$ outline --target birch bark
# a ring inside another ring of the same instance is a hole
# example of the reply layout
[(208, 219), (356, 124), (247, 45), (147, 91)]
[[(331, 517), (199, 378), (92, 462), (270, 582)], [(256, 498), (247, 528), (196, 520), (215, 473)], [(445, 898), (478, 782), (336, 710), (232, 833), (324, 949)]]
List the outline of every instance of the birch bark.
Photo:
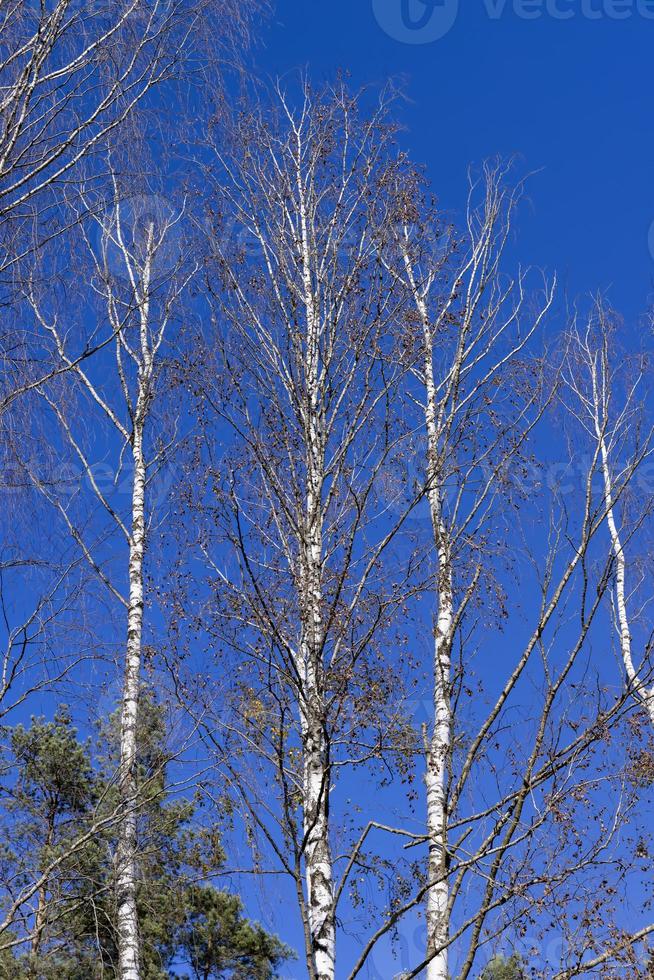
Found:
[(614, 493), (608, 449), (604, 433), (596, 423), (596, 430), (601, 452), (601, 463), (607, 520), (612, 549), (615, 561), (615, 592), (620, 648), (625, 670), (630, 687), (638, 693), (645, 707), (652, 726), (654, 727), (654, 689), (648, 689), (641, 682), (633, 662), (630, 624), (628, 615), (625, 589), (626, 583), (626, 559), (614, 512)]
[[(648, 688), (642, 680), (633, 658), (631, 629), (627, 598), (627, 560), (616, 514), (617, 491), (613, 474), (612, 458), (617, 444), (630, 423), (640, 379), (639, 375), (628, 391), (624, 405), (613, 420), (612, 415), (612, 374), (609, 341), (610, 319), (599, 305), (584, 336), (574, 328), (571, 337), (573, 360), (569, 363), (566, 382), (583, 410), (580, 414), (575, 407), (572, 412), (580, 420), (594, 440), (602, 482), (602, 494), (615, 571), (613, 594), (616, 623), (621, 656), (629, 687), (644, 706), (651, 724), (654, 728), (654, 688)], [(639, 454), (630, 464), (633, 471), (650, 450), (651, 432)], [(582, 369), (582, 377), (578, 370), (579, 363)]]
[(137, 866), (138, 841), (137, 834), (138, 800), (137, 769), (137, 721), (139, 701), (144, 604), (143, 579), (145, 540), (146, 479), (147, 468), (144, 450), (144, 436), (149, 414), (154, 354), (151, 338), (150, 313), (150, 290), (153, 257), (155, 253), (154, 228), (150, 225), (147, 233), (146, 256), (139, 280), (135, 277), (125, 249), (125, 258), (139, 306), (141, 360), (138, 366), (137, 396), (132, 437), (132, 451), (134, 470), (132, 493), (132, 516), (129, 546), (129, 591), (126, 653), (121, 706), (119, 791), (123, 816), (119, 826), (117, 888), (119, 947), (119, 967), (121, 980), (140, 980), (140, 949), (137, 898), (138, 873)]
[(305, 682), (304, 702), (301, 706), (303, 736), (304, 838), (309, 925), (311, 933), (316, 980), (333, 980), (335, 973), (335, 918), (332, 859), (329, 837), (329, 792), (330, 788), (329, 747), (324, 725), (322, 686), (324, 633), (322, 619), (322, 530), (325, 457), (324, 432), (320, 378), (320, 325), (311, 273), (311, 258), (306, 201), (300, 164), (302, 147), (298, 144), (297, 182), (300, 217), (304, 296), (307, 328), (306, 361), (307, 408), (307, 482), (305, 584), (306, 607), (304, 613), (303, 673)]
[[(95, 481), (93, 469), (74, 434), (71, 423), (50, 399), (50, 403), (87, 475), (92, 490), (127, 543), (127, 594), (114, 586), (95, 559), (62, 506), (58, 508), (85, 557), (127, 612), (127, 626), (120, 701), (119, 764), (117, 779), (119, 807), (115, 861), (115, 889), (118, 941), (118, 974), (122, 980), (141, 980), (141, 958), (137, 901), (138, 879), (138, 822), (139, 792), (137, 762), (137, 733), (144, 613), (144, 563), (146, 538), (147, 484), (149, 464), (145, 451), (155, 384), (155, 362), (169, 321), (170, 311), (187, 280), (180, 286), (172, 280), (165, 307), (155, 315), (152, 309), (154, 260), (172, 224), (172, 219), (156, 236), (153, 222), (146, 230), (143, 252), (127, 243), (122, 225), (120, 195), (116, 185), (115, 209), (102, 227), (101, 257), (93, 256), (98, 280), (105, 285), (104, 299), (115, 345), (115, 366), (127, 421), (121, 421), (121, 411), (112, 408), (99, 387), (69, 355), (56, 326), (47, 323), (34, 300), (33, 307), (41, 325), (53, 335), (63, 365), (72, 372), (113, 426), (121, 441), (119, 472), (124, 454), (131, 456), (132, 468), (130, 518), (125, 522)], [(120, 252), (127, 283), (124, 289), (115, 283), (106, 266), (108, 242)], [(130, 335), (132, 328), (137, 341), (133, 345)], [(126, 368), (125, 357), (132, 368)]]
[(449, 928), (447, 769), (450, 755), (452, 722), (450, 698), (451, 674), (451, 644), (454, 616), (452, 586), (452, 568), (447, 529), (443, 519), (442, 494), (438, 462), (439, 444), (431, 332), (425, 301), (418, 296), (418, 305), (423, 327), (424, 349), (424, 375), (426, 395), (425, 420), (427, 439), (427, 491), (433, 537), (437, 558), (437, 577), (436, 588), (437, 618), (434, 642), (433, 676), (434, 680), (434, 722), (426, 754), (426, 787), (427, 825), (429, 838), (428, 879), (431, 884), (427, 894), (427, 954), (430, 959), (427, 969), (427, 980), (448, 980), (448, 956), (447, 945)]
[(120, 738), (120, 773), (119, 782), (120, 800), (123, 813), (119, 828), (119, 837), (117, 849), (117, 915), (119, 938), (119, 967), (121, 980), (140, 980), (139, 938), (137, 904), (137, 822), (138, 790), (136, 778), (137, 729), (144, 603), (143, 590), (143, 569), (145, 530), (145, 497), (146, 469), (143, 452), (144, 413), (141, 406), (134, 429), (133, 440), (134, 478), (132, 493), (132, 518), (129, 560), (129, 599), (126, 654), (121, 707)]

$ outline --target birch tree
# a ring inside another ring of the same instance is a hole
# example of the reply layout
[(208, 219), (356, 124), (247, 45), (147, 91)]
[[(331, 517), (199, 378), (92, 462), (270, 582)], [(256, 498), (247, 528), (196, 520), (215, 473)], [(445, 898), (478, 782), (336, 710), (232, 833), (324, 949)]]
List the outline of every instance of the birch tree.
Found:
[[(199, 693), (208, 738), (216, 751), (220, 770), (232, 783), (241, 815), (293, 884), (303, 927), (307, 971), (312, 980), (327, 980), (336, 976), (336, 912), (352, 865), (335, 868), (331, 801), (337, 771), (382, 757), (390, 736), (375, 719), (374, 701), (389, 699), (394, 684), (378, 645), (401, 598), (383, 578), (380, 559), (393, 533), (393, 522), (377, 512), (373, 490), (394, 438), (388, 423), (388, 403), (404, 369), (386, 355), (397, 303), (378, 260), (379, 238), (389, 217), (386, 195), (394, 166), (385, 100), (367, 117), (342, 86), (316, 94), (303, 84), (297, 100), (277, 89), (272, 109), (246, 115), (234, 137), (235, 153), (218, 155), (217, 200), (226, 202), (216, 215), (215, 274), (207, 283), (216, 300), (215, 358), (200, 391), (209, 497), (199, 496), (206, 520), (198, 542), (210, 570), (213, 600), (197, 617), (218, 650), (228, 647), (235, 657), (234, 720), (226, 722), (224, 691), (212, 705), (210, 681)], [(275, 805), (266, 782), (276, 783)]]
[[(615, 565), (613, 593), (614, 619), (625, 676), (629, 689), (642, 704), (654, 728), (654, 687), (648, 686), (645, 676), (651, 677), (651, 669), (636, 667), (634, 663), (632, 629), (628, 607), (629, 597), (635, 593), (638, 583), (635, 575), (632, 585), (633, 593), (629, 592), (628, 576), (627, 541), (637, 534), (648, 516), (648, 507), (637, 517), (632, 530), (621, 525), (613, 486), (621, 481), (623, 469), (631, 467), (634, 458), (644, 463), (651, 454), (652, 431), (646, 416), (647, 393), (645, 389), (645, 375), (642, 363), (635, 363), (632, 377), (627, 376), (620, 385), (620, 368), (611, 354), (611, 343), (617, 332), (615, 317), (599, 300), (584, 329), (575, 325), (571, 331), (565, 378), (574, 400), (569, 407), (586, 433), (600, 448), (599, 466), (606, 507), (606, 523)], [(619, 385), (625, 391), (622, 400), (616, 390)]]
[[(553, 288), (546, 287), (544, 300), (522, 332), (518, 330), (524, 299), (524, 279), (501, 281), (500, 265), (514, 203), (502, 185), (503, 169), (487, 167), (482, 190), (484, 198), (478, 211), (471, 195), (467, 224), (468, 236), (455, 269), (449, 269), (451, 288), (434, 303), (433, 295), (439, 287), (440, 262), (429, 263), (424, 271), (417, 267), (421, 256), (416, 256), (415, 229), (406, 219), (398, 224), (399, 269), (390, 269), (407, 289), (416, 310), (420, 358), (414, 372), (423, 390), (426, 457), (424, 491), (428, 502), (434, 551), (436, 555), (434, 649), (434, 719), (426, 746), (425, 779), (429, 847), (427, 904), (427, 975), (430, 980), (445, 980), (448, 976), (449, 889), (448, 876), (448, 774), (451, 764), (454, 724), (451, 700), (453, 676), (451, 655), (455, 634), (483, 576), (486, 555), (469, 553), (471, 540), (484, 552), (484, 523), (489, 520), (498, 477), (525, 441), (531, 424), (530, 409), (540, 410), (538, 403), (521, 406), (516, 420), (508, 419), (505, 427), (494, 426), (473, 435), (495, 411), (499, 386), (504, 384), (508, 367), (520, 356), (551, 307)], [(454, 582), (456, 564), (467, 562), (465, 586), (457, 603)], [(467, 512), (466, 485), (481, 477), (481, 487)], [(450, 512), (446, 509), (446, 487), (459, 483)]]
[[(86, 402), (86, 410), (98, 414), (98, 425), (109, 425), (108, 445), (113, 456), (114, 493), (101, 484), (84, 438), (89, 424), (82, 413), (83, 426), (78, 425), (79, 411), (67, 412), (61, 393), (46, 386), (41, 393), (83, 474), (97, 506), (104, 517), (112, 538), (122, 543), (123, 566), (112, 567), (117, 557), (103, 545), (104, 534), (92, 525), (87, 531), (76, 522), (74, 505), (53, 492), (33, 473), (36, 483), (56, 509), (85, 560), (123, 610), (127, 621), (120, 713), (120, 764), (118, 777), (121, 811), (116, 857), (116, 891), (120, 977), (138, 980), (141, 962), (136, 901), (139, 799), (136, 778), (136, 731), (143, 652), (144, 607), (144, 568), (148, 519), (148, 484), (165, 461), (170, 444), (156, 425), (155, 407), (166, 337), (194, 268), (184, 267), (184, 254), (177, 256), (171, 268), (164, 264), (162, 277), (157, 262), (183, 212), (154, 215), (135, 227), (125, 220), (125, 195), (115, 175), (112, 209), (94, 219), (100, 235), (97, 249), (88, 227), (82, 225), (88, 253), (92, 261), (90, 287), (99, 302), (95, 332), (109, 332), (114, 361), (95, 362), (93, 372), (81, 364), (72, 347), (71, 331), (32, 290), (29, 296), (34, 315), (42, 330), (52, 338), (61, 364), (68, 368), (70, 380)], [(129, 504), (126, 511), (119, 492), (128, 491)], [(129, 460), (126, 479), (120, 475)]]
[[(505, 274), (503, 258), (519, 193), (505, 186), (506, 169), (489, 164), (472, 192), (481, 191), (481, 206), (471, 203), (463, 236), (451, 235), (444, 251), (442, 218), (425, 203), (419, 178), (407, 175), (398, 188), (400, 218), (394, 232), (395, 253), (386, 250), (384, 264), (409, 297), (416, 315), (409, 323), (417, 352), (407, 397), (423, 414), (425, 457), (420, 491), (428, 505), (434, 564), (433, 716), (424, 730), (427, 858), (423, 883), (414, 897), (393, 911), (366, 944), (350, 976), (359, 975), (379, 940), (423, 899), (426, 913), (426, 955), (403, 975), (413, 977), (425, 971), (430, 980), (469, 976), (490, 935), (501, 935), (509, 922), (536, 921), (546, 895), (564, 894), (572, 880), (593, 907), (592, 868), (613, 862), (619, 867), (619, 831), (630, 814), (619, 765), (614, 767), (615, 809), (599, 817), (607, 836), (588, 834), (585, 849), (562, 847), (548, 864), (542, 857), (551, 847), (562, 812), (593, 787), (596, 807), (603, 810), (600, 774), (593, 759), (599, 729), (617, 728), (628, 706), (623, 691), (606, 701), (587, 690), (588, 706), (583, 718), (570, 720), (570, 741), (563, 737), (569, 715), (566, 692), (581, 664), (601, 615), (601, 600), (608, 592), (616, 541), (607, 553), (597, 538), (613, 507), (634, 479), (644, 455), (636, 453), (599, 501), (594, 492), (595, 467), (602, 456), (601, 432), (594, 432), (590, 460), (584, 462), (574, 514), (556, 494), (552, 502), (559, 511), (541, 545), (524, 544), (526, 556), (532, 550), (541, 598), (525, 640), (502, 638), (515, 651), (504, 676), (479, 688), (486, 705), (463, 705), (474, 689), (474, 662), (486, 645), (481, 622), (494, 623), (490, 634), (498, 639), (513, 600), (505, 592), (512, 559), (526, 570), (515, 546), (518, 514), (530, 512), (523, 479), (530, 472), (529, 446), (557, 386), (556, 358), (529, 361), (528, 351), (553, 303), (553, 286), (545, 284), (540, 302), (527, 301), (527, 273)], [(539, 692), (519, 747), (511, 747), (500, 735), (526, 682)], [(591, 913), (599, 935), (571, 938), (564, 955), (584, 961), (585, 943), (598, 942), (611, 916), (604, 906), (605, 920)], [(559, 633), (573, 607), (579, 623), (572, 636), (560, 643)], [(480, 810), (476, 787), (486, 786), (485, 766), (494, 771), (493, 787)], [(457, 948), (456, 968), (449, 956)]]
[[(2, 332), (3, 356), (10, 369), (3, 375), (0, 402), (3, 426), (24, 395), (37, 394), (59, 424), (59, 435), (81, 477), (72, 493), (45, 480), (41, 469), (21, 455), (19, 463), (55, 508), (79, 551), (73, 567), (82, 562), (126, 613), (128, 622), (122, 703), (120, 788), (123, 811), (118, 850), (121, 977), (139, 976), (139, 948), (134, 896), (136, 811), (133, 737), (142, 660), (143, 582), (148, 486), (166, 460), (169, 446), (156, 442), (151, 425), (153, 399), (164, 337), (187, 281), (173, 249), (174, 262), (161, 261), (182, 211), (140, 215), (139, 206), (152, 192), (126, 162), (114, 178), (106, 205), (107, 149), (116, 160), (119, 148), (151, 140), (159, 146), (161, 167), (170, 159), (174, 138), (181, 138), (183, 116), (170, 112), (174, 96), (187, 95), (197, 80), (208, 86), (230, 65), (236, 66), (259, 4), (201, 0), (188, 4), (131, 0), (108, 6), (58, 0), (53, 4), (9, 3), (3, 11), (0, 59), (1, 131), (0, 138), (0, 263), (7, 287), (6, 301), (12, 320)], [(91, 314), (92, 326), (82, 325), (81, 307), (71, 306), (67, 290), (74, 280), (59, 268), (53, 238), (63, 235), (64, 245), (57, 244), (72, 268), (78, 265), (77, 247), (86, 248), (93, 261), (87, 288), (76, 297)], [(108, 445), (115, 485), (108, 489), (99, 477), (91, 446), (105, 425), (109, 427)], [(106, 545), (116, 534), (128, 548), (124, 568), (116, 569)], [(70, 399), (85, 398), (99, 421), (88, 428), (71, 407)], [(100, 511), (75, 513), (87, 487)], [(208, 97), (198, 102), (194, 117), (215, 111)], [(108, 523), (108, 538), (93, 523), (100, 512)], [(164, 124), (162, 105), (175, 121), (175, 130)], [(128, 514), (123, 507), (126, 481), (131, 502)], [(158, 203), (172, 194), (172, 177)], [(16, 337), (25, 341), (18, 353)], [(22, 329), (26, 320), (37, 329)], [(122, 467), (132, 464), (126, 479)]]
[[(60, 679), (80, 660), (71, 654), (66, 666), (60, 651), (78, 644), (62, 642), (56, 653), (52, 637), (57, 620), (62, 621), (80, 596), (84, 577), (75, 558), (69, 563), (43, 541), (34, 542), (33, 529), (43, 518), (21, 476), (25, 465), (45, 470), (53, 455), (42, 425), (41, 406), (33, 400), (39, 389), (71, 370), (71, 364), (61, 360), (50, 335), (35, 328), (25, 293), (28, 282), (47, 277), (56, 238), (65, 238), (83, 215), (81, 188), (98, 187), (104, 178), (103, 155), (109, 140), (133, 135), (125, 129), (136, 111), (151, 104), (155, 91), (170, 92), (184, 73), (188, 84), (192, 74), (192, 55), (201, 42), (208, 5), (204, 0), (185, 5), (133, 0), (106, 5), (77, 0), (50, 1), (8, 0), (0, 12), (0, 462), (4, 517), (2, 532), (2, 601), (7, 632), (3, 639), (1, 696), (4, 711), (24, 702), (30, 694)], [(90, 332), (74, 353), (75, 365), (102, 354), (112, 341), (110, 334), (95, 342)], [(246, 5), (220, 29), (220, 42), (245, 30), (253, 4)], [(31, 609), (23, 600), (28, 582), (35, 594)], [(145, 135), (149, 116), (142, 114), (137, 128)], [(94, 645), (88, 635), (79, 647)], [(76, 199), (74, 208), (68, 207), (65, 197)]]

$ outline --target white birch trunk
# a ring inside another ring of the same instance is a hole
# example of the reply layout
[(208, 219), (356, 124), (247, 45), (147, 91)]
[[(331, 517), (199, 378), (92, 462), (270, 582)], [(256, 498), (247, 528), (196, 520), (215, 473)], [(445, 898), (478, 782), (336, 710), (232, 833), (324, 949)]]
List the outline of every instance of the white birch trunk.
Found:
[[(151, 394), (153, 355), (149, 332), (151, 263), (154, 252), (154, 230), (151, 225), (148, 229), (148, 246), (139, 289), (133, 276), (132, 281), (135, 294), (139, 299), (141, 362), (138, 372), (138, 389), (133, 423), (132, 450), (134, 469), (132, 493), (132, 519), (129, 550), (129, 593), (127, 643), (121, 707), (119, 792), (123, 814), (119, 827), (117, 889), (119, 956), (119, 973), (121, 980), (140, 980), (141, 972), (140, 940), (137, 904), (137, 849), (138, 790), (137, 779), (137, 733), (144, 608), (143, 578), (145, 542), (145, 501), (147, 465), (145, 457), (144, 434)], [(126, 266), (131, 269), (125, 249)]]
[(324, 728), (322, 695), (318, 678), (321, 668), (321, 650), (323, 637), (321, 575), (322, 539), (320, 516), (321, 500), (314, 476), (309, 474), (310, 489), (307, 508), (309, 545), (308, 550), (306, 594), (308, 600), (302, 670), (304, 679), (306, 703), (302, 705), (303, 762), (303, 787), (304, 795), (303, 822), (308, 916), (316, 980), (332, 980), (335, 976), (335, 916), (332, 859), (329, 837), (329, 807), (330, 773), (329, 750)]
[[(128, 527), (109, 504), (97, 486), (90, 468), (61, 413), (57, 413), (72, 444), (81, 459), (95, 493), (128, 542), (128, 597), (114, 587), (100, 569), (74, 528), (69, 524), (87, 559), (127, 610), (127, 633), (120, 710), (118, 789), (120, 806), (115, 861), (115, 893), (118, 941), (118, 975), (121, 980), (141, 980), (141, 950), (137, 905), (138, 863), (138, 823), (139, 793), (137, 764), (138, 742), (138, 716), (144, 611), (144, 562), (146, 527), (146, 490), (148, 466), (145, 453), (145, 438), (155, 378), (154, 363), (169, 321), (169, 304), (179, 296), (179, 290), (172, 287), (155, 331), (150, 323), (153, 262), (167, 232), (174, 222), (170, 221), (157, 236), (152, 222), (146, 230), (145, 252), (142, 262), (125, 242), (121, 221), (120, 195), (114, 178), (115, 210), (110, 221), (103, 228), (102, 260), (94, 259), (100, 281), (107, 283), (105, 296), (110, 323), (115, 333), (117, 374), (131, 426), (124, 424), (80, 366), (67, 356), (64, 343), (54, 326), (48, 325), (33, 302), (38, 320), (54, 337), (63, 362), (68, 369), (73, 370), (93, 399), (109, 419), (124, 442), (120, 455), (130, 450), (133, 466), (131, 509), (131, 520)], [(120, 250), (129, 284), (129, 306), (136, 311), (139, 342), (134, 348), (125, 336), (128, 317), (122, 323), (116, 311), (124, 306), (124, 299), (116, 297), (106, 263), (108, 242)], [(133, 363), (129, 373), (125, 371), (123, 357)], [(130, 392), (133, 382), (135, 388), (134, 397)]]
[(437, 413), (432, 346), (433, 341), (427, 306), (414, 280), (408, 258), (405, 254), (407, 272), (422, 325), (424, 346), (425, 422), (427, 441), (427, 496), (438, 563), (436, 590), (437, 620), (434, 641), (434, 717), (431, 735), (426, 746), (426, 771), (425, 775), (428, 836), (428, 890), (426, 895), (427, 953), (429, 960), (426, 972), (427, 980), (448, 980), (449, 894), (448, 865), (448, 822), (447, 777), (451, 743), (452, 723), (450, 695), (452, 630), (454, 620), (451, 559), (447, 529), (443, 518), (441, 476), (439, 469), (439, 421)]
[(137, 722), (142, 646), (142, 637), (144, 602), (143, 589), (143, 569), (145, 526), (145, 494), (146, 472), (143, 450), (143, 422), (137, 415), (133, 439), (134, 474), (132, 496), (132, 522), (129, 561), (129, 597), (127, 643), (121, 710), (120, 745), (120, 799), (123, 815), (120, 822), (117, 852), (117, 916), (119, 940), (119, 975), (122, 980), (140, 980), (140, 947), (136, 896), (137, 888), (137, 821), (138, 789), (136, 781), (137, 746)]
[(613, 503), (613, 488), (608, 450), (605, 436), (596, 417), (596, 430), (600, 444), (605, 503), (607, 514), (607, 521), (616, 567), (615, 593), (621, 654), (629, 683), (633, 689), (637, 691), (647, 711), (651, 723), (654, 728), (654, 690), (647, 689), (641, 682), (633, 662), (631, 643), (631, 634), (626, 602), (625, 588), (626, 578), (626, 560), (615, 518)]
[(324, 446), (320, 389), (320, 327), (311, 277), (311, 255), (305, 198), (301, 169), (297, 168), (297, 183), (302, 237), (303, 285), (307, 325), (306, 366), (307, 392), (307, 473), (306, 536), (304, 628), (307, 634), (303, 645), (305, 700), (302, 710), (303, 744), (303, 767), (305, 859), (308, 915), (316, 980), (335, 980), (335, 916), (332, 857), (329, 836), (329, 796), (331, 781), (329, 750), (325, 733), (322, 691), (322, 654), (323, 638), (322, 605), (322, 490), (324, 482)]
[(323, 630), (321, 577), (322, 573), (322, 441), (319, 431), (317, 386), (310, 395), (309, 450), (307, 518), (306, 596), (305, 624), (306, 635), (303, 647), (303, 670), (306, 704), (302, 707), (304, 816), (305, 858), (308, 913), (316, 980), (335, 980), (335, 917), (332, 858), (329, 837), (329, 795), (331, 780), (329, 752), (324, 726), (323, 700), (321, 687)]
[[(438, 547), (439, 562), (438, 613), (434, 650), (434, 723), (426, 761), (427, 824), (429, 837), (428, 880), (433, 883), (427, 893), (427, 954), (434, 954), (427, 968), (427, 980), (448, 980), (448, 959), (447, 944), (449, 932), (449, 908), (447, 802), (447, 769), (450, 751), (452, 719), (450, 701), (451, 659), (450, 652), (453, 615), (450, 566), (446, 547), (441, 542)], [(443, 527), (441, 523), (434, 526), (439, 529), (435, 536), (441, 539)], [(437, 520), (433, 505), (432, 520)]]
[(303, 819), (307, 897), (307, 911), (311, 936), (316, 980), (332, 980), (335, 976), (335, 916), (332, 859), (329, 837), (329, 804), (330, 776), (329, 749), (324, 729), (321, 692), (317, 681), (318, 669), (317, 663), (322, 643), (322, 628), (320, 574), (319, 556), (321, 551), (318, 541), (320, 535), (315, 535), (310, 547), (309, 591), (310, 613), (310, 636), (304, 646), (304, 673), (307, 702), (302, 711), (303, 747), (303, 784), (304, 796)]
[(328, 752), (320, 719), (315, 716), (315, 711), (309, 706), (303, 741), (304, 811), (305, 856), (309, 927), (311, 933), (316, 980), (332, 980), (335, 976), (335, 927), (332, 861), (329, 840), (329, 767)]
[[(438, 559), (437, 600), (437, 621), (434, 642), (434, 721), (426, 759), (426, 777), (427, 821), (429, 838), (428, 881), (433, 883), (427, 893), (427, 955), (434, 954), (427, 967), (427, 980), (447, 980), (448, 976), (449, 895), (448, 860), (447, 770), (450, 752), (452, 720), (450, 698), (451, 668), (451, 635), (454, 615), (453, 608), (451, 562), (446, 531), (442, 516), (442, 498), (436, 470), (437, 446), (437, 434), (434, 410), (435, 402), (433, 377), (430, 373), (427, 378), (427, 409), (426, 413), (429, 463), (428, 468), (428, 497), (434, 538)], [(431, 370), (431, 350), (428, 357)]]

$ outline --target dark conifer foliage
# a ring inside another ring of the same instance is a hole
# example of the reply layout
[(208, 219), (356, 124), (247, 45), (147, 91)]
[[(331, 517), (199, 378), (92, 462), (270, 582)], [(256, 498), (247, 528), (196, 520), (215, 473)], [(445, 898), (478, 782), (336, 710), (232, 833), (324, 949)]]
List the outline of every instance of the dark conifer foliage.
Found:
[[(15, 889), (60, 861), (45, 877), (38, 893), (34, 922), (24, 923), (31, 938), (27, 950), (4, 951), (0, 976), (32, 980), (90, 980), (119, 977), (113, 859), (116, 849), (116, 788), (109, 776), (115, 751), (115, 717), (97, 739), (80, 742), (67, 707), (59, 707), (51, 723), (39, 718), (4, 733), (11, 749), (6, 762), (15, 776), (4, 803), (3, 837), (12, 843), (2, 850), (3, 879)], [(277, 966), (293, 954), (277, 938), (243, 916), (240, 898), (211, 884), (221, 871), (226, 857), (216, 835), (197, 824), (194, 804), (186, 799), (174, 799), (169, 784), (169, 757), (160, 748), (165, 739), (162, 711), (150, 697), (142, 698), (138, 737), (139, 779), (143, 801), (139, 816), (140, 859), (138, 900), (143, 956), (143, 976), (151, 980), (165, 980), (181, 962), (195, 979), (272, 980)]]

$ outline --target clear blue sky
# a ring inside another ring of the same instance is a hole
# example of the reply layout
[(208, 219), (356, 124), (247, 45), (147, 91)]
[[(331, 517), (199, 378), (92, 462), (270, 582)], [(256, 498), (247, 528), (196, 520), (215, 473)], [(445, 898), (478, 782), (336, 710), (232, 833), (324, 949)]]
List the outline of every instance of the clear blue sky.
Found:
[[(256, 56), (261, 70), (273, 76), (301, 66), (308, 68), (314, 81), (331, 78), (339, 67), (350, 72), (354, 83), (381, 82), (391, 76), (404, 77), (408, 101), (401, 114), (408, 129), (404, 138), (415, 160), (426, 164), (439, 200), (448, 211), (464, 205), (466, 166), (495, 154), (519, 154), (525, 170), (542, 170), (529, 182), (530, 210), (523, 209), (519, 226), (521, 259), (556, 271), (570, 299), (597, 289), (609, 289), (612, 301), (632, 321), (645, 309), (654, 284), (654, 262), (647, 242), (654, 215), (654, 103), (651, 96), (654, 61), (654, 3), (650, 0), (499, 0), (461, 0), (452, 28), (441, 38), (427, 43), (402, 43), (398, 34), (420, 41), (445, 28), (456, 11), (456, 0), (438, 0), (423, 34), (403, 28), (400, 0), (278, 0), (272, 23)], [(428, 12), (422, 0), (406, 0), (415, 22)], [(574, 13), (565, 21), (552, 13), (557, 11)], [(525, 11), (540, 15), (525, 20)], [(629, 17), (615, 19), (621, 11)]]

